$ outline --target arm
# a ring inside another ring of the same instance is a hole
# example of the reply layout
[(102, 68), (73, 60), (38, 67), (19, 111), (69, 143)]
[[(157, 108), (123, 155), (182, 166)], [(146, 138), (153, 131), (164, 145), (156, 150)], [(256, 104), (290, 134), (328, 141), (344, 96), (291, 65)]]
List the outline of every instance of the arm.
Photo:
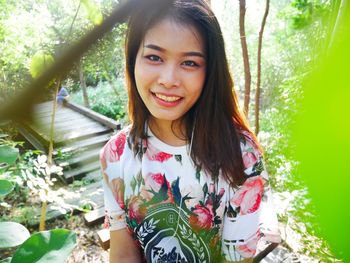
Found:
[[(110, 263), (136, 263), (141, 262), (141, 257), (140, 252), (133, 239), (126, 229), (124, 196), (124, 187), (123, 173), (121, 167), (119, 154), (123, 152), (123, 148), (120, 148), (125, 146), (126, 138), (125, 133), (120, 132), (110, 140), (103, 148), (100, 153), (101, 166), (103, 177), (102, 184), (104, 192), (105, 216), (105, 228), (110, 228)], [(115, 144), (119, 148), (115, 149)]]
[[(237, 189), (230, 189), (229, 199), (227, 199), (228, 210), (234, 212), (224, 214), (223, 242), (224, 245), (226, 240), (237, 241), (234, 246), (230, 241), (224, 247), (223, 251), (227, 261), (224, 263), (233, 262), (259, 262), (278, 245), (270, 243), (280, 243), (277, 217), (272, 202), (272, 198), (268, 175), (264, 167), (263, 158), (259, 150), (251, 139), (247, 138), (241, 140), (242, 159), (247, 177), (246, 181)], [(256, 255), (257, 246), (262, 235), (271, 245)]]
[(120, 230), (112, 231), (110, 233), (110, 263), (137, 263), (141, 262), (141, 257), (139, 249), (136, 246), (132, 238), (125, 228)]

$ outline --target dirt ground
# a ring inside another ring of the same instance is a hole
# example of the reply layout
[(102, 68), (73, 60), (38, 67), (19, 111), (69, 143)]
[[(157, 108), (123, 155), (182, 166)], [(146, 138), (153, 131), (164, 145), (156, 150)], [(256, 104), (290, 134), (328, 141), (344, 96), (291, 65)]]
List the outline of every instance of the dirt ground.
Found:
[(79, 214), (71, 217), (67, 219), (56, 220), (49, 224), (48, 229), (52, 224), (52, 227), (64, 228), (72, 230), (77, 234), (77, 244), (75, 248), (70, 256), (66, 261), (66, 263), (109, 263), (108, 252), (102, 249), (98, 242), (97, 231), (103, 228), (100, 224), (92, 227), (87, 227), (84, 221), (83, 214)]

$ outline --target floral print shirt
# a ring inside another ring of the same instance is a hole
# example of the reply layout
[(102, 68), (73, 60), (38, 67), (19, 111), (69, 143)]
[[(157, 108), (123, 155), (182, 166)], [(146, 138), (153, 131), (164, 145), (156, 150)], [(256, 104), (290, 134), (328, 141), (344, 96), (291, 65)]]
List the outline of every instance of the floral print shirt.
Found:
[(222, 179), (216, 179), (195, 167), (188, 155), (188, 146), (173, 147), (166, 144), (155, 137), (149, 129), (147, 142), (143, 146), (141, 159), (133, 154), (128, 142), (129, 126), (111, 138), (101, 151), (100, 157), (103, 175), (103, 181), (106, 216), (105, 225), (112, 231), (127, 228), (130, 234), (142, 251), (145, 262), (220, 262), (221, 260), (236, 261), (255, 256), (258, 242), (262, 237), (266, 240), (272, 242), (280, 242), (277, 219), (272, 202), (268, 176), (264, 168), (261, 154), (247, 133), (242, 133), (241, 148), (247, 179), (241, 186), (235, 189), (231, 187)]

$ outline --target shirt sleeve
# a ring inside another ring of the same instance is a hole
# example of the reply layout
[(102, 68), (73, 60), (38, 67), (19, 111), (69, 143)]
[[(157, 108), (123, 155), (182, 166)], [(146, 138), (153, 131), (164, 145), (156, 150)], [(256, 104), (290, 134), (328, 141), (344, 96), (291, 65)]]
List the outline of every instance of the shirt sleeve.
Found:
[(65, 97), (69, 95), (67, 89), (63, 87), (62, 87), (59, 92), (58, 95), (59, 96)]
[(126, 226), (124, 204), (124, 183), (123, 176), (120, 159), (123, 152), (123, 148), (125, 145), (125, 136), (120, 133), (114, 137), (104, 146), (100, 152), (100, 160), (103, 179), (102, 181), (104, 193), (105, 217), (105, 222), (104, 227), (110, 229), (110, 231), (120, 230), (127, 227)]
[(268, 175), (264, 167), (262, 155), (253, 140), (246, 138), (241, 141), (242, 156), (245, 169), (245, 173), (247, 177), (246, 181), (236, 189), (230, 189), (226, 201), (226, 210), (224, 216), (224, 222), (222, 238), (222, 252), (226, 260), (233, 261), (237, 261), (252, 257), (256, 254), (258, 245), (261, 241), (277, 243), (281, 242), (278, 226), (277, 216), (273, 205), (270, 185)]

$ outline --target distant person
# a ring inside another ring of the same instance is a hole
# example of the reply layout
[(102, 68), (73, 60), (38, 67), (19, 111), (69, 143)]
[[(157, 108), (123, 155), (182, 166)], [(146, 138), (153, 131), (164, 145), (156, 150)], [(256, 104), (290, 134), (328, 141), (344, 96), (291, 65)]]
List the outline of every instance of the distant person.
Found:
[(263, 163), (262, 151), (254, 135), (247, 125), (244, 116), (240, 113), (226, 57), (223, 38), (219, 23), (205, 0), (140, 0), (129, 20), (126, 44), (126, 68), (129, 97), (129, 114), (132, 123), (110, 139), (101, 151), (101, 155), (106, 215), (106, 226), (110, 231), (110, 263), (169, 262), (207, 263), (240, 262), (251, 262), (256, 254), (259, 239), (275, 243), (280, 242), (277, 218), (273, 205), (269, 178)]
[(61, 86), (61, 87), (57, 95), (56, 99), (58, 104), (62, 105), (67, 98), (68, 100), (69, 94), (67, 90), (64, 86)]

